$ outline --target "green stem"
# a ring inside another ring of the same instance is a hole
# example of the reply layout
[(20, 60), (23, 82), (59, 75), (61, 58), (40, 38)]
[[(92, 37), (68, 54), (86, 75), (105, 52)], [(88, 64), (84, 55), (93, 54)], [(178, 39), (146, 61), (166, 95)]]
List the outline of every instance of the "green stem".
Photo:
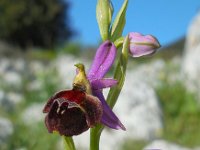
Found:
[[(120, 94), (122, 88), (124, 84), (126, 73), (127, 66), (128, 60), (128, 53), (129, 43), (129, 39), (127, 35), (126, 38), (125, 38), (123, 43), (122, 52), (120, 57), (117, 63), (117, 65), (114, 72), (114, 80), (115, 78), (118, 82), (118, 84), (110, 89), (109, 93), (107, 97), (107, 102), (110, 107), (113, 108)], [(118, 43), (120, 43), (119, 41)]]
[(76, 150), (72, 137), (63, 136), (64, 144), (64, 149), (67, 150)]
[(103, 126), (102, 125), (98, 125), (95, 127), (90, 129), (90, 150), (99, 150), (99, 144), (100, 138), (103, 128)]
[(117, 49), (121, 47), (122, 46), (124, 41), (124, 37), (122, 37), (118, 38), (114, 43), (114, 45), (115, 45)]

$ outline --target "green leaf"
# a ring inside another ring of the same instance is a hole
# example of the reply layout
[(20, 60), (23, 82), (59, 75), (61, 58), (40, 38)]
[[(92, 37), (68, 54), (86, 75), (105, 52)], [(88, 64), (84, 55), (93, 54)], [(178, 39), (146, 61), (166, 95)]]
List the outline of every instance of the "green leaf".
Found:
[(111, 37), (112, 41), (114, 41), (118, 38), (122, 36), (122, 34), (126, 21), (126, 13), (128, 2), (128, 0), (124, 0), (124, 2), (122, 6), (115, 19), (111, 29)]
[(114, 87), (110, 89), (107, 99), (107, 102), (110, 107), (113, 108), (117, 100), (122, 88), (124, 84), (126, 73), (127, 66), (128, 60), (128, 53), (129, 43), (129, 39), (127, 35), (124, 41), (122, 49), (122, 54), (121, 52), (120, 58), (115, 69), (114, 76), (114, 80), (115, 78), (118, 82), (118, 84)]
[(100, 33), (103, 41), (104, 41), (108, 40), (110, 36), (109, 34), (110, 24), (112, 19), (113, 9), (112, 5), (110, 1), (111, 0), (98, 0), (96, 10), (96, 16), (99, 27)]

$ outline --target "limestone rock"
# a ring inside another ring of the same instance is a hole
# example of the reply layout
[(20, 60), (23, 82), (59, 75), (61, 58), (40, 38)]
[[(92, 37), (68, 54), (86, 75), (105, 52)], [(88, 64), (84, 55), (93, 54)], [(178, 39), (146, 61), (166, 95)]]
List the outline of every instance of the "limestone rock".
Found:
[[(200, 77), (199, 79), (200, 73), (200, 58), (199, 60), (200, 52), (200, 28), (199, 30), (200, 22), (200, 11), (195, 18), (193, 20), (189, 28), (186, 40), (186, 45), (184, 54), (183, 58), (182, 71), (182, 75), (186, 86), (188, 90), (199, 93), (198, 90), (200, 87)], [(197, 95), (200, 97), (200, 94)]]
[(21, 87), (22, 83), (22, 78), (21, 74), (17, 73), (19, 72), (13, 71), (8, 71), (4, 73), (3, 76), (3, 80), (5, 83), (14, 87)]
[(21, 102), (22, 102), (23, 98), (23, 96), (19, 93), (13, 92), (5, 93), (5, 92), (0, 90), (0, 105), (2, 109), (3, 107), (3, 109), (8, 111), (12, 111), (16, 106), (17, 105)]
[(42, 112), (44, 106), (43, 102), (42, 104), (38, 103), (34, 103), (36, 104), (33, 104), (24, 110), (22, 114), (22, 121), (27, 125), (34, 125), (44, 120), (45, 113), (44, 115)]
[(63, 84), (62, 86), (66, 88), (67, 87), (72, 87), (72, 83), (74, 78), (76, 74), (76, 67), (74, 66), (75, 64), (84, 62), (85, 68), (86, 66), (86, 72), (88, 68), (88, 65), (87, 60), (81, 60), (69, 55), (65, 56), (58, 56), (58, 57), (53, 64), (57, 70), (61, 79), (62, 84)]
[(191, 22), (191, 23), (189, 27), (186, 39), (186, 51), (191, 52), (189, 51), (193, 51), (193, 48), (197, 47), (200, 43), (200, 28), (199, 30), (200, 24), (200, 11), (194, 18)]
[(149, 149), (153, 150), (151, 149), (166, 150), (197, 150), (198, 148), (193, 149), (189, 148), (183, 147), (177, 144), (168, 142), (164, 140), (156, 140), (154, 141), (145, 147), (143, 150), (151, 150)]
[[(128, 137), (139, 140), (141, 139), (144, 140), (151, 140), (158, 136), (159, 136), (160, 133), (162, 129), (162, 113), (157, 96), (152, 86), (144, 81), (143, 80), (142, 78), (136, 78), (132, 73), (132, 71), (128, 71), (127, 74), (125, 84), (117, 103), (115, 109), (119, 117), (125, 125), (128, 131), (125, 136)], [(143, 76), (146, 75), (145, 73)]]
[(145, 83), (152, 85), (150, 86), (156, 87), (160, 85), (160, 81), (158, 81), (162, 78), (164, 70), (166, 69), (166, 65), (164, 60), (160, 59), (158, 59), (154, 61), (149, 63), (150, 64), (143, 64), (139, 65), (133, 69), (129, 69), (131, 70), (131, 75), (128, 80), (127, 78), (126, 80), (132, 81), (130, 80), (138, 79), (142, 81), (143, 82), (147, 82)]
[(55, 61), (55, 63), (54, 63), (57, 70), (61, 79), (62, 83), (67, 87), (71, 87), (73, 79), (74, 79), (76, 68), (75, 69), (74, 64), (78, 63), (79, 61), (75, 58), (71, 56), (59, 56)]
[(12, 135), (13, 131), (13, 125), (11, 121), (5, 118), (0, 117), (0, 145), (6, 142), (7, 139)]

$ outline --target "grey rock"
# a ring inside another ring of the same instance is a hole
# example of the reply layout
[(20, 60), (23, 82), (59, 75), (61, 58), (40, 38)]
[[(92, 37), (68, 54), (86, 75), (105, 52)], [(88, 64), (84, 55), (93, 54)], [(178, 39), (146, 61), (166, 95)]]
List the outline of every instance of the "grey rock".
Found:
[(11, 63), (9, 60), (10, 59), (5, 58), (1, 58), (0, 61), (0, 75), (2, 75), (6, 72), (9, 67), (10, 67)]
[(5, 98), (5, 92), (1, 90), (0, 91), (0, 104), (2, 104)]
[(47, 71), (46, 65), (45, 67), (45, 63), (44, 65), (41, 61), (35, 60), (31, 61), (29, 63), (29, 68), (30, 74), (35, 75), (40, 74), (38, 73), (43, 73), (46, 69)]
[(190, 26), (189, 26), (187, 35), (186, 40), (186, 51), (188, 52), (193, 51), (193, 48), (197, 47), (200, 43), (200, 29), (199, 31), (200, 23), (200, 11), (193, 19), (190, 24)]
[(128, 131), (125, 136), (128, 137), (139, 140), (151, 140), (159, 136), (161, 131), (162, 131), (162, 113), (157, 96), (153, 87), (142, 79), (138, 78), (135, 77), (137, 76), (133, 76), (132, 71), (128, 71), (127, 74), (125, 83), (121, 94), (114, 109), (118, 114), (119, 117), (125, 125)]
[(185, 80), (186, 86), (189, 90), (194, 91), (198, 91), (198, 90), (200, 86), (200, 77), (199, 79), (200, 73), (200, 58), (199, 60), (200, 52), (200, 45), (199, 45), (191, 51), (185, 54), (183, 62), (182, 70), (184, 77), (185, 75)]
[(22, 94), (14, 92), (10, 92), (6, 94), (6, 97), (8, 98), (6, 98), (12, 105), (16, 105), (22, 102), (23, 98)]
[(42, 112), (44, 106), (43, 102), (42, 104), (38, 103), (34, 103), (36, 104), (33, 104), (27, 108), (22, 112), (22, 114), (21, 118), (23, 122), (27, 125), (31, 125), (33, 126), (38, 123), (44, 120), (44, 114)]
[(6, 142), (9, 137), (13, 134), (14, 128), (13, 130), (13, 125), (11, 121), (5, 118), (0, 118), (0, 145)]
[(188, 148), (184, 147), (177, 144), (168, 142), (164, 140), (156, 140), (152, 142), (143, 149), (144, 150), (194, 150), (196, 149)]
[[(88, 131), (85, 132), (77, 136), (74, 136), (73, 138), (75, 142), (77, 149), (84, 150), (88, 150), (89, 149), (89, 145), (90, 139), (89, 141), (90, 136), (90, 132)], [(101, 147), (100, 148), (101, 150)]]
[(154, 61), (149, 63), (150, 64), (145, 64), (139, 65), (136, 67), (132, 69), (131, 74), (131, 75), (130, 79), (125, 79), (128, 80), (132, 80), (134, 78), (141, 80), (143, 82), (145, 82), (149, 84), (154, 87), (156, 87), (160, 85), (160, 79), (162, 78), (164, 70), (166, 69), (166, 65), (165, 61), (161, 59), (158, 59)]
[(1, 90), (0, 93), (0, 108), (4, 110), (10, 111), (13, 110), (13, 104), (10, 103), (10, 101), (8, 101), (7, 96), (5, 92)]
[(37, 80), (30, 81), (28, 84), (27, 89), (31, 91), (35, 91), (43, 89), (42, 88), (42, 82), (41, 81), (36, 79)]
[(193, 20), (189, 28), (186, 40), (186, 44), (183, 59), (183, 63), (181, 67), (182, 71), (183, 80), (188, 90), (193, 91), (191, 92), (196, 92), (200, 98), (200, 95), (198, 91), (198, 90), (200, 87), (200, 77), (199, 79), (200, 73), (200, 61), (199, 57), (200, 53), (200, 32), (199, 28), (200, 24), (200, 11), (195, 18)]
[(164, 77), (165, 81), (164, 82), (167, 80), (169, 84), (177, 83), (178, 82), (182, 82), (184, 80), (183, 76), (181, 72), (182, 58), (183, 57), (175, 56), (177, 57), (173, 57), (170, 61), (165, 68), (164, 72), (162, 73), (164, 73)]
[(23, 147), (15, 149), (16, 150), (29, 150), (27, 148)]
[(17, 105), (22, 102), (23, 98), (22, 94), (14, 92), (5, 93), (4, 91), (0, 91), (0, 104), (1, 108), (4, 108), (4, 110), (10, 111), (14, 109), (16, 106)]
[(12, 60), (13, 66), (13, 67), (17, 72), (21, 72), (21, 73), (25, 72), (26, 66), (25, 60), (22, 58), (16, 58), (13, 62)]
[(9, 71), (13, 72), (22, 73), (25, 71), (26, 65), (25, 60), (22, 58), (10, 58), (2, 57), (0, 60), (0, 75), (3, 74), (4, 74)]
[(17, 73), (19, 72), (13, 71), (9, 71), (5, 72), (2, 76), (3, 80), (5, 83), (14, 87), (19, 87), (17, 88), (21, 87), (22, 83), (22, 78), (21, 74)]
[(66, 88), (67, 87), (71, 87), (72, 85), (73, 80), (76, 74), (76, 67), (74, 66), (75, 64), (84, 62), (85, 67), (86, 65), (86, 70), (88, 65), (88, 64), (86, 60), (78, 59), (74, 57), (69, 55), (65, 56), (66, 55), (62, 56), (64, 55), (60, 56), (58, 56), (56, 60), (55, 59), (55, 63), (54, 61), (52, 65), (53, 66), (57, 69), (59, 76), (59, 77), (61, 80), (62, 85), (60, 85)]

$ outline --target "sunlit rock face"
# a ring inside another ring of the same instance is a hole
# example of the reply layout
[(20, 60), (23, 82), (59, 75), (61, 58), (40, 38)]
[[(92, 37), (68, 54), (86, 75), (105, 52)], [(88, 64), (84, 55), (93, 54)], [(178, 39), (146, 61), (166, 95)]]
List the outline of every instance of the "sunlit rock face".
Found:
[(197, 92), (197, 91), (200, 87), (200, 48), (200, 11), (192, 21), (190, 27), (189, 25), (188, 33), (186, 39), (185, 49), (183, 58), (182, 71), (185, 83), (186, 83), (186, 87), (191, 91), (193, 91)]
[(57, 57), (55, 61), (52, 62), (51, 66), (55, 67), (58, 72), (59, 77), (61, 80), (62, 85), (59, 85), (64, 88), (69, 87), (73, 86), (72, 85), (72, 80), (73, 80), (76, 73), (74, 64), (76, 64), (80, 62), (84, 62), (84, 64), (86, 67), (87, 70), (89, 68), (88, 61), (89, 60), (82, 60), (81, 58), (77, 59), (76, 57), (68, 55), (69, 56), (61, 56), (61, 55)]
[(41, 111), (44, 105), (43, 103), (35, 103), (33, 104), (28, 107), (22, 112), (21, 119), (25, 125), (29, 126), (33, 125), (31, 126), (35, 126), (38, 123), (43, 121), (44, 119), (44, 115), (45, 114), (41, 113)]
[(200, 11), (194, 18), (191, 22), (190, 26), (189, 26), (187, 35), (186, 40), (186, 51), (191, 51), (200, 44)]
[[(162, 113), (156, 93), (154, 89), (150, 83), (149, 84), (147, 80), (143, 80), (146, 78), (147, 74), (140, 74), (140, 76), (137, 76), (138, 71), (132, 70), (133, 71), (128, 71), (127, 74), (125, 84), (117, 104), (115, 108), (114, 108), (119, 115), (119, 117), (123, 119), (122, 121), (125, 125), (128, 131), (125, 136), (133, 139), (140, 140), (151, 140), (159, 136), (160, 133), (162, 129)], [(156, 78), (152, 79), (156, 82)], [(151, 74), (150, 72), (149, 75)]]
[(5, 144), (5, 141), (7, 141), (13, 133), (13, 125), (11, 121), (6, 118), (4, 118), (0, 117), (0, 145)]
[(157, 150), (155, 149), (166, 150), (199, 150), (199, 148), (193, 148), (195, 149), (189, 148), (187, 148), (177, 144), (173, 143), (163, 140), (156, 140), (152, 142), (147, 145), (143, 150), (155, 150), (153, 149)]

